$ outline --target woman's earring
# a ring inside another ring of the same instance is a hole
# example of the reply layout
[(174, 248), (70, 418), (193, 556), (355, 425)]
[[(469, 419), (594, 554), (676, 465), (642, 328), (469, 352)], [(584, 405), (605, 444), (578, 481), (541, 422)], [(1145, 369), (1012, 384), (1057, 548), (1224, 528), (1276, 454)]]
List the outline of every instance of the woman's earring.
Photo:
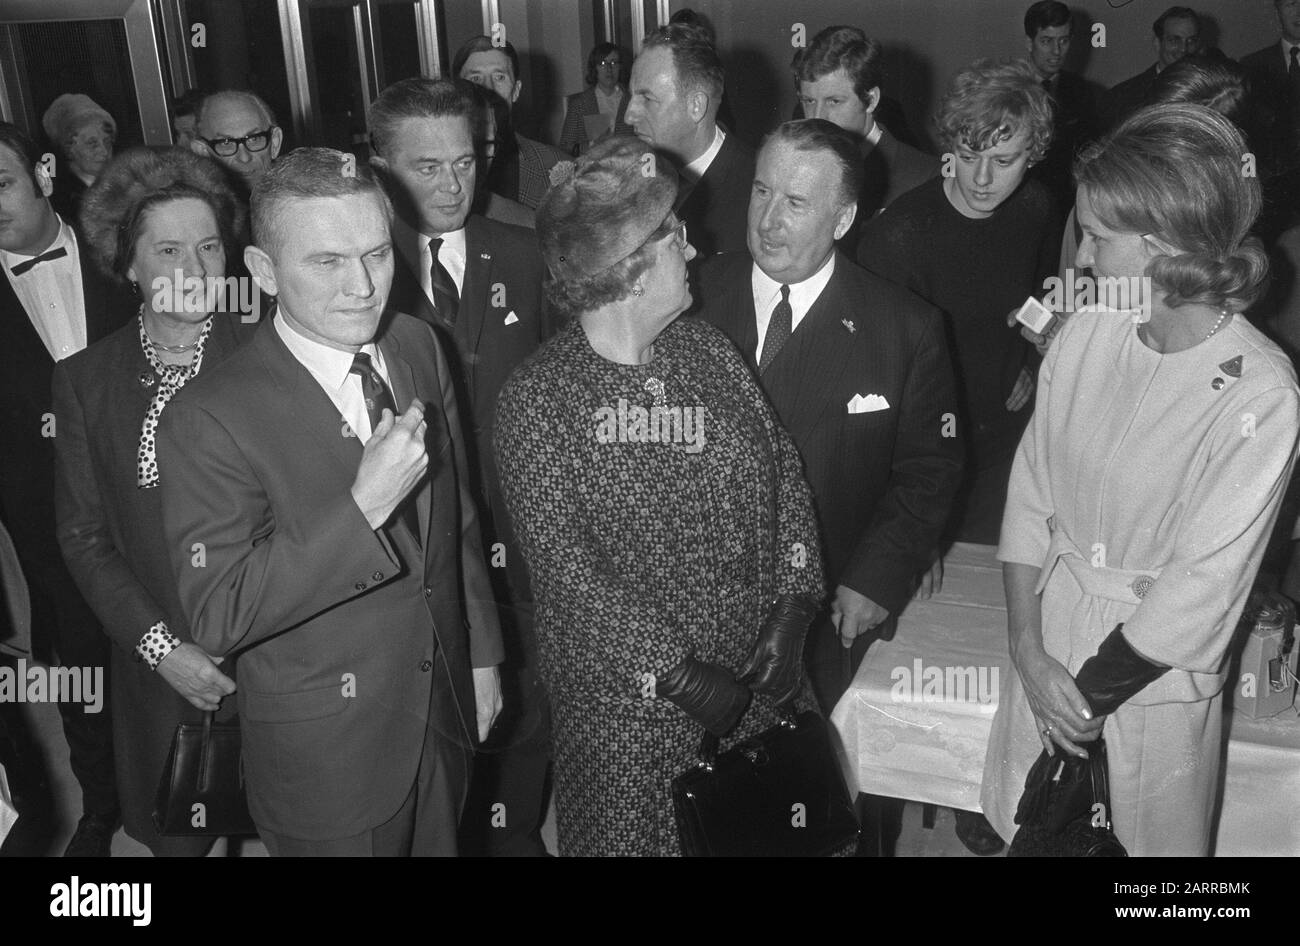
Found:
[(644, 291), (642, 287), (638, 284), (635, 284), (632, 290), (633, 295), (639, 297), (643, 295)]

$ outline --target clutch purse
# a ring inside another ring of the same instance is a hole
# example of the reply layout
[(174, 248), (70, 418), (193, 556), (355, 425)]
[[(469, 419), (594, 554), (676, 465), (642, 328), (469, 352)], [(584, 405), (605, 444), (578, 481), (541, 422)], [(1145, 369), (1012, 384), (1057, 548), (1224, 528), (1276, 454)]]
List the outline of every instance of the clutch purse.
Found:
[(242, 772), (240, 732), (238, 722), (215, 722), (213, 712), (206, 712), (202, 724), (182, 723), (177, 726), (156, 794), (153, 815), (154, 824), (160, 835), (203, 836), (255, 835), (257, 831), (248, 810)]
[(787, 714), (780, 723), (718, 755), (718, 739), (706, 732), (701, 743), (698, 763), (672, 780), (672, 795), (683, 855), (695, 857), (828, 856), (857, 838), (858, 821), (829, 739), (826, 721), (814, 712), (806, 711), (795, 716)]
[(1112, 830), (1106, 749), (1104, 739), (1086, 745), (1089, 757), (1082, 759), (1059, 752), (1054, 757), (1043, 751), (1030, 770), (1015, 818), (1019, 827), (1008, 853), (1008, 857), (1126, 857), (1127, 853)]

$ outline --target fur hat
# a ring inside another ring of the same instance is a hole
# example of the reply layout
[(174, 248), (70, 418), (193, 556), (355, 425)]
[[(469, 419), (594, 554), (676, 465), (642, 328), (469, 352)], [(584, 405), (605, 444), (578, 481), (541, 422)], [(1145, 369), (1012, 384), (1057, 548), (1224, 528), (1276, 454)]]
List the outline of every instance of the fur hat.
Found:
[(580, 279), (597, 274), (634, 253), (664, 223), (677, 197), (677, 176), (669, 161), (658, 158), (648, 145), (636, 137), (623, 135), (605, 138), (575, 162), (563, 161), (551, 170), (551, 185), (537, 211), (537, 225), (543, 256), (553, 277), (558, 280)]
[(50, 141), (62, 148), (71, 136), (84, 125), (91, 121), (98, 121), (108, 125), (116, 135), (116, 124), (112, 116), (86, 95), (78, 93), (69, 93), (58, 96), (45, 111), (42, 120), (42, 125)]

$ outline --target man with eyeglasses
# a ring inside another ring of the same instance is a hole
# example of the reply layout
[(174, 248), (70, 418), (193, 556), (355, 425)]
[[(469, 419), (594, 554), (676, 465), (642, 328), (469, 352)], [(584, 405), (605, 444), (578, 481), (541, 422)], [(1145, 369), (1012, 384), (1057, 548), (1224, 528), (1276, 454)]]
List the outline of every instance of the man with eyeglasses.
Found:
[(1186, 6), (1174, 6), (1166, 10), (1153, 24), (1154, 44), (1158, 59), (1148, 69), (1112, 87), (1107, 95), (1105, 105), (1106, 119), (1112, 128), (1144, 103), (1158, 73), (1187, 55), (1200, 52), (1202, 30), (1199, 14)]
[(247, 91), (224, 90), (204, 98), (197, 112), (196, 135), (190, 146), (199, 155), (214, 158), (236, 175), (248, 191), (267, 173), (282, 147), (283, 135), (270, 108), (259, 96)]

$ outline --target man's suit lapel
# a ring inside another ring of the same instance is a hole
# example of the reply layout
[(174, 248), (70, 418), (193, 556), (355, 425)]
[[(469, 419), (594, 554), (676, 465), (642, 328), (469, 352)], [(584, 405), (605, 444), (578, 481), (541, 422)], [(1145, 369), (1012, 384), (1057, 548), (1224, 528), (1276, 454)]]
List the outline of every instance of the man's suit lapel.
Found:
[(415, 273), (403, 253), (395, 253), (394, 279), (388, 303), (390, 309), (410, 314), (432, 325), (450, 329), (438, 314), (422, 290), (419, 276)]
[[(477, 353), (482, 338), (485, 324), (489, 317), (489, 297), (492, 289), (491, 278), (493, 263), (493, 252), (487, 241), (479, 220), (471, 216), (466, 223), (466, 262), (461, 301), (456, 328), (457, 342), (465, 353)], [(491, 311), (503, 319), (510, 310), (510, 300), (506, 298), (507, 308), (502, 312)], [(473, 358), (466, 367), (472, 376), (474, 368)]]
[[(804, 363), (817, 373), (815, 378), (797, 379), (795, 401), (788, 414), (788, 428), (794, 430), (810, 430), (817, 424), (828, 409), (847, 410), (847, 404), (838, 404), (843, 390), (840, 380), (857, 356), (857, 333), (864, 327), (856, 325), (854, 315), (860, 316), (843, 290), (843, 276), (848, 260), (837, 253), (836, 270), (828, 284), (795, 331), (795, 335), (806, 332), (803, 342)], [(791, 346), (787, 346), (770, 367), (768, 371), (789, 371), (795, 368)], [(855, 325), (852, 331), (841, 321), (846, 318)]]
[(84, 313), (88, 346), (109, 334), (116, 326), (113, 322), (113, 313), (110, 308), (113, 301), (111, 288), (95, 269), (89, 258), (89, 254), (86, 248), (79, 245), (78, 254), (82, 277)]
[(345, 436), (343, 430), (345, 422), (332, 400), (307, 369), (291, 353), (275, 329), (273, 311), (259, 328), (250, 344), (257, 349), (272, 379), (283, 392), (285, 403), (292, 403), (303, 425), (320, 443), (322, 447), (337, 463), (340, 473), (346, 475), (349, 484), (354, 478), (364, 450), (357, 436)]
[[(384, 333), (378, 344), (384, 360), (394, 402), (399, 412), (404, 412), (418, 394), (413, 369), (401, 351), (399, 341), (390, 333)], [(427, 549), (431, 516), (430, 491), (427, 487), (428, 479), (427, 474), (416, 492), (418, 521), (421, 533), (420, 546)], [(431, 406), (425, 403), (425, 411)]]

